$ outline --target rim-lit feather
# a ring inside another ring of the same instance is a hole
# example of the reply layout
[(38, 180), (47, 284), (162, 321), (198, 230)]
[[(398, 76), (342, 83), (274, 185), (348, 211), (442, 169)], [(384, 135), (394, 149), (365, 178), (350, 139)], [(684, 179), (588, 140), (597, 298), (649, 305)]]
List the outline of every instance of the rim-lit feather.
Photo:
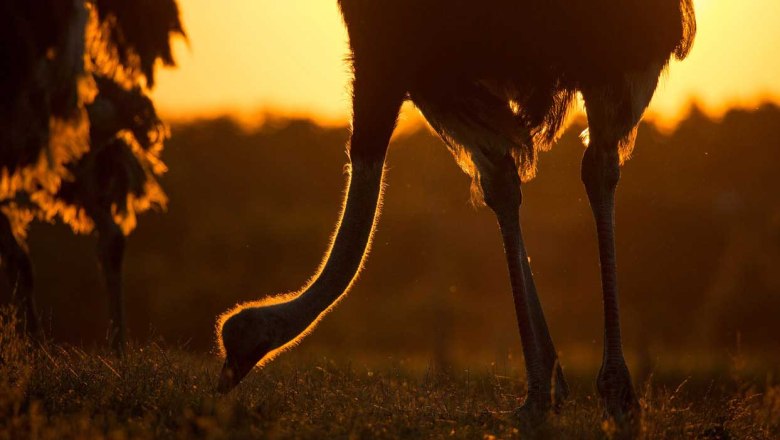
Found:
[(24, 231), (34, 216), (48, 221), (58, 217), (78, 232), (88, 232), (94, 227), (86, 211), (96, 207), (109, 210), (126, 235), (134, 228), (136, 214), (152, 208), (165, 207), (166, 197), (157, 180), (166, 169), (160, 157), (168, 132), (145, 91), (154, 84), (154, 71), (158, 60), (167, 65), (174, 65), (170, 38), (184, 34), (175, 0), (47, 0), (40, 2), (21, 0), (0, 0), (0, 15), (5, 22), (0, 28), (0, 40), (13, 43), (0, 46), (0, 123), (0, 205), (14, 225), (15, 235), (23, 242)]

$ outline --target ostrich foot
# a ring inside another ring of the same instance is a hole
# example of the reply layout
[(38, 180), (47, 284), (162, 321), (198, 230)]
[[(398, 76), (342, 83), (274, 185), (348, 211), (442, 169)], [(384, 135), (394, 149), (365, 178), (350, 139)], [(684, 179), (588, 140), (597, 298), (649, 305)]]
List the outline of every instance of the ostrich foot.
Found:
[(551, 411), (550, 394), (540, 393), (537, 394), (529, 394), (521, 406), (514, 410), (513, 414), (521, 426), (524, 430), (535, 431), (546, 424)]
[(43, 345), (46, 341), (46, 336), (37, 314), (33, 313), (29, 313), (23, 317), (18, 319), (16, 328), (20, 335), (25, 335), (28, 339), (31, 342), (35, 345)]
[(632, 438), (632, 433), (637, 434), (641, 416), (641, 408), (633, 387), (629, 371), (624, 362), (614, 365), (603, 365), (597, 380), (597, 388), (602, 401), (606, 419), (613, 423), (621, 438)]

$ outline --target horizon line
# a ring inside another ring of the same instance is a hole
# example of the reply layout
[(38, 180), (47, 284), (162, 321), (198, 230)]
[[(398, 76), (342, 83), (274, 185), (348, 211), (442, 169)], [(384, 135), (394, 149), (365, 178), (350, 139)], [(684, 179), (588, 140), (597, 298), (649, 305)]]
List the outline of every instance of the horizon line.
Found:
[[(199, 121), (226, 118), (233, 120), (243, 127), (250, 129), (261, 127), (274, 120), (306, 120), (320, 126), (329, 128), (348, 127), (351, 123), (351, 117), (314, 110), (303, 110), (278, 106), (258, 106), (252, 109), (235, 106), (220, 106), (210, 110), (201, 109), (189, 111), (174, 110), (162, 108), (159, 112), (164, 121), (170, 125), (180, 125)], [(735, 100), (726, 104), (715, 106), (709, 105), (696, 97), (692, 97), (672, 116), (664, 115), (650, 108), (642, 121), (653, 125), (661, 132), (672, 132), (693, 113), (697, 112), (716, 122), (721, 120), (731, 111), (756, 111), (765, 106), (780, 106), (780, 99), (767, 93), (747, 100)], [(416, 131), (428, 123), (411, 102), (406, 102), (399, 117), (397, 132), (404, 133)], [(570, 122), (587, 117), (583, 108), (580, 102), (568, 118)]]

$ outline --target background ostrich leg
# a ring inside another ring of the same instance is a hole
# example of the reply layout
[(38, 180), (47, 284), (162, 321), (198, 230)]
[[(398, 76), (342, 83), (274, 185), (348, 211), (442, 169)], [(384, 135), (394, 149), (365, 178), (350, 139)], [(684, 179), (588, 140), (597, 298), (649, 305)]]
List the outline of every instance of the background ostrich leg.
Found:
[(12, 300), (19, 313), (23, 313), (22, 324), (23, 330), (33, 338), (42, 341), (43, 333), (33, 296), (33, 273), (32, 264), (27, 251), (16, 239), (10, 222), (4, 213), (0, 212), (0, 262), (4, 268), (11, 291)]
[(109, 208), (100, 208), (93, 206), (88, 211), (89, 216), (93, 219), (98, 236), (97, 254), (99, 261), (99, 265), (103, 273), (109, 300), (109, 330), (108, 337), (109, 343), (118, 356), (124, 356), (126, 336), (125, 308), (122, 287), (122, 267), (125, 245), (125, 237), (121, 229), (114, 221)]

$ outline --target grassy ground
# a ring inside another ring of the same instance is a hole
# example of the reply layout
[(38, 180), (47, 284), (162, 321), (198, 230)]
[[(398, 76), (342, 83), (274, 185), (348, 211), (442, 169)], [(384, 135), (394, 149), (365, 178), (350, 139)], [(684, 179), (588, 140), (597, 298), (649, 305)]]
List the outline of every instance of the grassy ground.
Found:
[[(325, 361), (304, 365), (283, 361), (251, 375), (235, 392), (223, 398), (212, 393), (220, 362), (213, 356), (197, 355), (152, 344), (132, 348), (124, 361), (104, 354), (50, 345), (35, 349), (15, 337), (8, 324), (0, 327), (0, 438), (113, 438), (466, 438), (526, 438), (510, 414), (525, 390), (518, 374), (505, 375), (487, 371), (477, 373), (460, 369), (448, 374), (434, 374), (391, 364), (378, 371)], [(757, 385), (738, 379), (727, 385), (684, 383), (677, 386), (648, 385), (641, 390), (644, 409), (641, 437), (649, 439), (706, 438), (780, 439), (780, 387), (765, 384)], [(575, 396), (537, 437), (582, 439), (609, 437), (610, 426), (601, 422), (601, 414), (588, 382), (574, 380)]]

